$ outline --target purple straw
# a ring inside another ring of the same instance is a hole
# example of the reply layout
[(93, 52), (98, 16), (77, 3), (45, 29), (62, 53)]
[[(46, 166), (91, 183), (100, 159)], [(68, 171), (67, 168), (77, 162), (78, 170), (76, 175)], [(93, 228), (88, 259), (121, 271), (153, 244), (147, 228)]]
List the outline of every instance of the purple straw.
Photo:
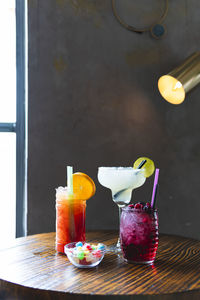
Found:
[(155, 206), (156, 191), (158, 183), (159, 173), (159, 169), (156, 169), (155, 173), (154, 182), (152, 196), (151, 203), (151, 207), (154, 208)]

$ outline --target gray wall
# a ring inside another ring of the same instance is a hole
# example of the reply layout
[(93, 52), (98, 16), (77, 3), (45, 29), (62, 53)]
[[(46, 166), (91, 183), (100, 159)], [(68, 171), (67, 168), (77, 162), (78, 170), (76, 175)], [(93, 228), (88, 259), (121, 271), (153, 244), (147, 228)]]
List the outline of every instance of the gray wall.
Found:
[[(157, 81), (160, 75), (167, 73), (193, 52), (200, 49), (200, 23), (199, 18), (200, 0), (169, 1), (169, 10), (165, 23), (168, 32), (162, 40), (155, 40), (147, 33), (139, 35), (128, 31), (119, 25), (112, 13), (110, 0), (29, 0), (28, 14), (29, 56), (29, 69), (28, 147), (28, 234), (55, 231), (55, 187), (66, 184), (66, 165), (73, 165), (75, 171), (85, 172), (94, 179), (97, 189), (96, 196), (87, 202), (87, 229), (109, 229), (118, 228), (118, 215), (117, 206), (112, 202), (110, 191), (102, 187), (97, 180), (97, 166), (131, 166), (137, 157), (144, 155), (152, 158), (160, 169), (160, 189), (158, 204), (161, 232), (177, 234), (200, 238), (199, 222), (200, 210), (200, 140), (199, 136), (200, 124), (199, 114), (200, 108), (200, 86), (188, 94), (185, 102), (177, 107), (163, 101), (157, 89)], [(117, 1), (120, 14), (131, 24), (146, 25), (154, 20), (163, 8), (164, 1), (131, 1)], [(149, 200), (152, 190), (153, 178), (149, 178), (143, 187), (133, 193), (133, 201)]]

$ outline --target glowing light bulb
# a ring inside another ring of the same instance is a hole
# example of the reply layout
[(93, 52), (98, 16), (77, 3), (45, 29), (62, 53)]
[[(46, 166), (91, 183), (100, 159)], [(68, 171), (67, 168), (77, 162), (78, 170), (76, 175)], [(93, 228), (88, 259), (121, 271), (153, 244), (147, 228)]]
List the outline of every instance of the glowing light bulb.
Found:
[(165, 75), (161, 77), (158, 82), (158, 88), (163, 98), (169, 102), (173, 104), (179, 104), (183, 102), (185, 98), (185, 91), (182, 85), (182, 83), (175, 78), (169, 75)]

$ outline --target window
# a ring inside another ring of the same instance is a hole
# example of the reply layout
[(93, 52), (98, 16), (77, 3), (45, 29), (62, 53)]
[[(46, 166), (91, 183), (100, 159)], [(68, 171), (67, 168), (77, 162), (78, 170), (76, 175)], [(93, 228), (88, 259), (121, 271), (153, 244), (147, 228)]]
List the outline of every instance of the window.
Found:
[(8, 0), (4, 1), (0, 1), (0, 34), (1, 38), (0, 57), (0, 80), (1, 84), (0, 93), (0, 247), (4, 245), (9, 240), (18, 236), (22, 236), (26, 234), (26, 193), (25, 176), (26, 172), (25, 149), (25, 84), (25, 0)]

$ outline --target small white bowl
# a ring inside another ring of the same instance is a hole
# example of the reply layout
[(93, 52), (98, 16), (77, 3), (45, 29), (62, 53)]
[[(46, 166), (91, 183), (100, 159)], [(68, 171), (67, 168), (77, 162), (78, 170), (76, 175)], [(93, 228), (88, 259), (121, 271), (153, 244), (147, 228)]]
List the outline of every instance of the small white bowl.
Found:
[[(77, 250), (76, 243), (77, 242), (73, 242), (73, 243), (66, 244), (64, 247), (65, 254), (66, 254), (70, 262), (75, 266), (79, 268), (91, 268), (97, 266), (102, 260), (106, 251), (105, 245), (101, 244), (102, 245), (104, 246), (104, 249), (98, 249), (86, 251), (88, 252)], [(83, 247), (85, 244), (89, 245), (87, 243), (83, 243)]]

